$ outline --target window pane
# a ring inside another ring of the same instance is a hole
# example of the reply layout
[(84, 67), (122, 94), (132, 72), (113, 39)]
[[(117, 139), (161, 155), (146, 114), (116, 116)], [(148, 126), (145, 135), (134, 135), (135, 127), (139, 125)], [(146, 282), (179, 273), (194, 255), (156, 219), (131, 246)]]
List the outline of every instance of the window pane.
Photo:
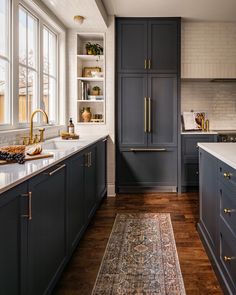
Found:
[(36, 52), (37, 44), (37, 20), (29, 15), (28, 16), (28, 65), (31, 67), (35, 68), (37, 63), (37, 59), (36, 61), (37, 55), (37, 50)]
[(56, 45), (56, 35), (50, 32), (49, 35), (49, 74), (55, 77), (56, 75), (56, 60), (57, 56)]
[(19, 62), (23, 64), (27, 64), (27, 48), (26, 44), (27, 36), (27, 16), (26, 12), (22, 9), (20, 7), (19, 12)]
[(56, 121), (57, 106), (56, 105), (56, 82), (54, 78), (49, 78), (49, 119), (51, 123), (55, 123)]
[(27, 122), (28, 118), (28, 108), (27, 89), (27, 72), (25, 67), (21, 67), (20, 65), (19, 70), (19, 121), (20, 123)]
[(44, 75), (43, 78), (43, 103), (42, 108), (49, 116), (49, 77), (46, 75)]
[(9, 39), (8, 34), (9, 30), (8, 21), (9, 21), (8, 16), (8, 11), (9, 1), (7, 0), (0, 0), (0, 55), (7, 56), (8, 56), (8, 43)]
[(9, 67), (9, 63), (5, 61), (0, 59), (0, 124), (5, 124), (9, 123), (10, 119), (9, 117), (10, 111), (10, 103), (8, 90), (9, 88), (9, 71), (8, 73)]
[(48, 30), (44, 28), (43, 31), (43, 71), (44, 73), (48, 73), (49, 69), (49, 64), (48, 66), (49, 61), (48, 50), (49, 42), (48, 44), (49, 40), (49, 35)]

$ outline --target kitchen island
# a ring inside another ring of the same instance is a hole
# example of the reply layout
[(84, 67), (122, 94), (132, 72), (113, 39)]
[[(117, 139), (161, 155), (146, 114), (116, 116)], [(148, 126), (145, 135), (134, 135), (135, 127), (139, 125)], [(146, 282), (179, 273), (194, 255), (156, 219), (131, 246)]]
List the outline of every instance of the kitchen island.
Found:
[(236, 143), (199, 143), (199, 167), (200, 175), (199, 179), (200, 191), (200, 217), (198, 225), (198, 230), (211, 261), (225, 294), (236, 294)]

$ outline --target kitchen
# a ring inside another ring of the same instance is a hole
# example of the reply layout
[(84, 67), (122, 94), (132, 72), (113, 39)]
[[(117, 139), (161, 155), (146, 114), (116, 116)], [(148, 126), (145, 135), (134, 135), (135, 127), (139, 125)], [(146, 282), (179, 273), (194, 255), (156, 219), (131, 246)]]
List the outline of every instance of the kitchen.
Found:
[[(110, 234), (117, 214), (143, 214), (169, 213), (174, 232), (173, 245), (177, 245), (177, 259), (180, 263), (175, 265), (180, 288), (177, 294), (222, 294), (235, 294), (234, 239), (234, 199), (229, 195), (234, 189), (234, 143), (217, 143), (220, 134), (232, 133), (227, 140), (235, 141), (232, 131), (236, 130), (235, 102), (236, 88), (236, 63), (235, 2), (228, 0), (224, 5), (211, 1), (198, 3), (182, 1), (177, 8), (174, 0), (164, 5), (153, 0), (146, 6), (141, 0), (139, 6), (133, 2), (128, 5), (123, 1), (69, 1), (29, 1), (19, 1), (1, 1), (1, 15), (9, 27), (2, 22), (2, 40), (0, 58), (2, 65), (1, 79), (6, 81), (1, 90), (5, 95), (1, 107), (0, 146), (35, 143), (43, 148), (41, 155), (50, 154), (49, 158), (25, 162), (25, 164), (8, 164), (0, 166), (0, 185), (1, 199), (0, 208), (1, 236), (6, 238), (1, 251), (1, 275), (0, 294), (86, 294), (103, 292), (98, 284), (102, 278), (99, 268), (104, 255)], [(196, 126), (196, 130), (184, 130), (181, 115), (192, 111), (205, 113), (204, 123), (209, 120), (209, 131), (201, 131), (201, 126)], [(60, 139), (58, 135), (66, 134), (70, 117), (73, 121), (73, 134), (79, 135), (79, 139)], [(104, 51), (89, 55), (85, 48), (88, 43), (99, 44)], [(36, 108), (46, 111), (49, 121), (48, 126), (43, 115), (31, 115)], [(214, 222), (208, 220), (206, 209), (215, 207)], [(223, 180), (218, 184), (213, 182), (213, 177), (218, 178), (216, 170), (221, 168)], [(89, 86), (89, 92), (84, 99), (82, 90)], [(218, 195), (219, 203), (212, 198), (208, 200), (206, 196)], [(223, 214), (220, 209), (223, 203), (229, 211)], [(111, 294), (133, 294), (125, 290)], [(145, 253), (143, 244), (138, 249), (139, 254)], [(208, 161), (213, 170), (203, 168)], [(199, 177), (200, 181), (200, 208), (199, 203)], [(156, 58), (156, 51), (163, 55)], [(222, 241), (222, 234), (227, 235), (226, 239)], [(217, 148), (224, 145), (223, 152)], [(218, 190), (211, 191), (204, 186)], [(46, 58), (48, 66), (43, 66)], [(10, 76), (7, 81), (7, 68)]]

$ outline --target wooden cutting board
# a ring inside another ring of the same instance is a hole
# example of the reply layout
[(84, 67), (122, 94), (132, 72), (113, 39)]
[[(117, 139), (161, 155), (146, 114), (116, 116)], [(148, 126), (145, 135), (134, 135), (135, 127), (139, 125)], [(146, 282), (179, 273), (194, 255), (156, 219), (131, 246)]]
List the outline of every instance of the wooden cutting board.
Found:
[[(32, 156), (26, 155), (25, 157), (25, 161), (29, 161), (34, 160), (46, 158), (53, 157), (53, 154), (41, 154)], [(14, 164), (18, 162), (12, 161), (0, 160), (0, 165), (10, 164)]]

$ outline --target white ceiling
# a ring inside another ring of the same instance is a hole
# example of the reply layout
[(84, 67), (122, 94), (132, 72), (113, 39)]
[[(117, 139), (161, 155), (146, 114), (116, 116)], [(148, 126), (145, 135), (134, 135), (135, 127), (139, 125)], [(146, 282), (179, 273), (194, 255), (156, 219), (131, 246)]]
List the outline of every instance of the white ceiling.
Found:
[[(106, 10), (109, 15), (114, 15), (124, 17), (171, 17), (180, 16), (187, 20), (202, 21), (236, 21), (236, 0), (42, 0), (58, 17), (67, 27), (76, 29), (82, 31), (104, 31), (106, 28), (104, 18), (100, 12), (98, 2), (103, 3)], [(74, 15), (81, 15), (85, 17), (85, 22), (81, 25), (76, 24), (73, 20)]]

